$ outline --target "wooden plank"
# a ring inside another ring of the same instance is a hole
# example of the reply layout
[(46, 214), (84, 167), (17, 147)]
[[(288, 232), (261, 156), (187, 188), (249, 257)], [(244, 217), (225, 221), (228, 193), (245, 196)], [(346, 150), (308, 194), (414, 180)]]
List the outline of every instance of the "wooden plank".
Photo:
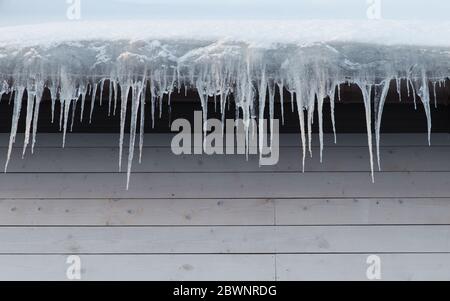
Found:
[(420, 225), (435, 224), (450, 225), (450, 199), (380, 199), (218, 199), (0, 199), (0, 226), (22, 226), (29, 225), (44, 226), (75, 225), (88, 226), (126, 225), (145, 226), (167, 226), (174, 225), (178, 226), (199, 225), (211, 226), (218, 225), (274, 225), (276, 220), (276, 225), (381, 225), (385, 224), (394, 225)]
[(435, 226), (265, 226), (176, 227), (172, 226), (166, 227), (0, 227), (0, 254), (93, 254), (112, 254), (116, 253), (137, 254), (224, 254), (237, 253), (242, 254), (277, 253), (409, 253), (450, 252), (450, 226)]
[(126, 190), (126, 176), (122, 174), (97, 173), (51, 174), (44, 173), (26, 174), (0, 174), (0, 198), (79, 198), (81, 193), (84, 198), (266, 198), (363, 198), (376, 197), (383, 198), (424, 197), (450, 197), (450, 172), (420, 172), (376, 173), (375, 178), (375, 184), (371, 182), (369, 173), (333, 173), (326, 172), (322, 173), (170, 173), (150, 174), (144, 173), (132, 175), (130, 189)]
[[(277, 281), (325, 281), (348, 280), (360, 281), (367, 280), (366, 273), (368, 265), (366, 261), (369, 254), (280, 254), (278, 255), (81, 255), (81, 281), (172, 281), (176, 280), (189, 281), (273, 281), (275, 276), (274, 265), (274, 257), (276, 256), (277, 270)], [(450, 254), (379, 254), (381, 261), (381, 280), (392, 281), (450, 281)], [(66, 263), (67, 255), (0, 255), (0, 281), (67, 281), (66, 272), (69, 265)]]
[[(118, 147), (119, 139), (119, 134), (96, 134), (68, 133), (66, 139), (66, 148), (75, 147)], [(406, 133), (395, 134), (387, 133), (381, 135), (381, 146), (428, 146), (427, 133), (416, 134)], [(334, 143), (334, 136), (331, 134), (324, 134), (324, 145), (328, 147), (355, 146), (368, 146), (367, 137), (365, 134), (337, 134), (337, 144)], [(159, 147), (170, 146), (171, 139), (177, 133), (166, 134), (146, 133), (144, 140), (144, 146), (149, 147)], [(36, 147), (62, 147), (62, 134), (46, 133), (38, 133)], [(301, 146), (300, 134), (280, 134), (280, 146)], [(442, 133), (432, 133), (432, 146), (450, 145), (450, 135)], [(0, 135), (0, 147), (7, 147), (9, 143), (9, 134), (4, 133)], [(23, 148), (24, 135), (19, 133), (17, 136), (15, 147)], [(319, 141), (318, 134), (314, 133), (312, 141), (314, 146), (319, 146)], [(124, 141), (124, 146), (128, 146), (129, 136), (125, 134)]]
[[(366, 261), (370, 254), (329, 254), (325, 255), (321, 254), (282, 254), (276, 256), (277, 266), (277, 280), (284, 281), (361, 281), (368, 280), (366, 273), (369, 266)], [(450, 281), (450, 254), (378, 254), (381, 261), (381, 280), (390, 281)]]
[[(174, 155), (169, 148), (146, 148), (143, 152), (143, 160), (141, 164), (136, 161), (133, 165), (133, 172), (271, 172), (301, 171), (301, 149), (284, 147), (280, 149), (279, 162), (273, 166), (259, 166), (259, 155), (250, 155), (247, 161), (246, 155)], [(22, 160), (22, 149), (14, 149), (7, 172), (118, 172), (119, 148), (83, 148), (79, 149), (71, 148), (67, 149), (55, 148), (38, 148), (33, 155), (28, 155)], [(399, 147), (384, 147), (380, 151), (382, 166), (382, 171), (450, 171), (450, 161), (446, 159), (450, 153), (450, 147), (416, 147), (407, 148)], [(319, 162), (319, 148), (314, 148), (313, 152), (315, 156), (306, 160), (306, 171), (370, 171), (368, 148), (362, 147), (340, 147), (325, 149), (323, 162)], [(126, 165), (127, 156), (123, 156), (123, 164)]]
[(275, 200), (276, 208), (276, 225), (321, 225), (394, 224), (450, 224), (450, 198), (436, 199), (429, 198), (423, 199), (384, 199), (380, 198), (370, 199), (295, 199)]
[[(274, 263), (274, 255), (106, 255), (80, 255), (81, 279), (83, 281), (199, 281), (271, 281), (275, 280)], [(63, 281), (68, 280), (66, 274), (67, 270), (70, 265), (66, 263), (67, 256), (61, 255), (0, 255), (0, 281)]]
[(274, 202), (266, 199), (156, 199), (48, 199), (37, 200), (5, 199), (0, 201), (0, 225), (142, 225), (270, 225), (274, 225)]
[[(169, 148), (146, 148), (143, 152), (143, 162), (139, 164), (137, 158), (133, 163), (132, 172), (274, 172), (301, 171), (302, 167), (301, 148), (282, 147), (280, 151), (278, 164), (271, 166), (259, 166), (259, 155), (250, 155), (247, 161), (246, 155), (174, 155)], [(103, 172), (118, 172), (119, 148), (71, 148), (67, 149), (55, 148), (38, 148), (33, 155), (27, 155), (22, 160), (22, 149), (14, 149), (8, 168), (8, 172)], [(380, 151), (382, 171), (450, 171), (450, 160), (446, 160), (450, 153), (450, 147), (424, 147), (414, 146), (406, 148), (402, 147), (384, 147)], [(319, 149), (315, 147), (313, 151), (313, 158), (307, 157), (305, 167), (306, 171), (332, 172), (337, 171), (370, 171), (368, 147), (349, 147), (329, 148), (324, 150), (323, 162), (319, 162)], [(127, 150), (122, 161), (123, 166), (127, 165)]]

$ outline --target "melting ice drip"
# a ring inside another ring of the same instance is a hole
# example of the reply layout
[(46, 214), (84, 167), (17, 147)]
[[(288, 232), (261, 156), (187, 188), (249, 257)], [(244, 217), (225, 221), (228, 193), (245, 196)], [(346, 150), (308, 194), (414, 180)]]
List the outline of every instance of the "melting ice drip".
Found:
[[(71, 129), (75, 118), (91, 122), (94, 107), (107, 101), (109, 114), (120, 113), (119, 160), (119, 170), (122, 170), (123, 145), (128, 102), (131, 98), (131, 117), (127, 172), (127, 188), (129, 183), (137, 135), (139, 132), (139, 163), (142, 158), (145, 116), (144, 106), (151, 105), (151, 123), (155, 125), (157, 106), (171, 105), (171, 95), (192, 89), (197, 91), (202, 106), (204, 121), (208, 115), (208, 100), (212, 97), (220, 103), (220, 111), (224, 119), (227, 102), (234, 101), (238, 112), (243, 118), (247, 138), (252, 119), (263, 120), (265, 111), (269, 110), (270, 120), (274, 119), (275, 95), (280, 94), (281, 117), (284, 121), (283, 105), (285, 101), (282, 91), (289, 91), (293, 109), (296, 104), (299, 114), (303, 172), (307, 152), (312, 155), (311, 145), (313, 117), (317, 109), (318, 115), (321, 162), (323, 147), (323, 108), (325, 101), (329, 101), (331, 108), (331, 116), (336, 143), (334, 110), (335, 102), (341, 99), (340, 87), (344, 84), (356, 84), (361, 89), (365, 110), (371, 174), (374, 181), (373, 131), (375, 136), (377, 166), (380, 170), (380, 130), (384, 105), (391, 82), (395, 81), (400, 100), (402, 88), (406, 86), (409, 96), (413, 96), (415, 107), (420, 100), (424, 107), (427, 119), (428, 139), (430, 143), (431, 123), (430, 103), (436, 100), (436, 90), (444, 85), (450, 73), (450, 49), (441, 47), (387, 46), (358, 43), (314, 43), (305, 45), (281, 44), (258, 48), (245, 43), (226, 40), (214, 41), (175, 41), (171, 40), (105, 41), (96, 40), (72, 43), (66, 42), (51, 46), (31, 46), (14, 49), (6, 47), (0, 48), (0, 79), (3, 83), (0, 90), (0, 94), (9, 93), (14, 109), (5, 172), (7, 169), (16, 135), (21, 109), (26, 110), (26, 125), (23, 152), (24, 156), (31, 139), (31, 153), (34, 150), (41, 99), (45, 88), (50, 90), (52, 98), (52, 122), (54, 118), (55, 104), (59, 100), (62, 109), (59, 118), (60, 129), (63, 133), (63, 148), (66, 140), (66, 132)], [(98, 105), (94, 100), (88, 109), (84, 106), (88, 95), (94, 99), (98, 92), (100, 96)], [(75, 116), (75, 108), (81, 105), (81, 116)], [(108, 99), (103, 99), (103, 89), (109, 90)], [(22, 108), (22, 99), (27, 94), (26, 108)], [(140, 126), (137, 130), (138, 119)]]

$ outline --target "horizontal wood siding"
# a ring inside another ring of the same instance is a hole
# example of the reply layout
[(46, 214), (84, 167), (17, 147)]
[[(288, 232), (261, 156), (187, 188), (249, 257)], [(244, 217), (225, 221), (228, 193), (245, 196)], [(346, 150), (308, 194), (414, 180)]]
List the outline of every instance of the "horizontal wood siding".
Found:
[[(300, 136), (287, 134), (281, 137), (280, 163), (275, 166), (258, 168), (258, 157), (250, 156), (248, 161), (242, 156), (174, 156), (170, 149), (170, 134), (146, 135), (142, 163), (134, 162), (129, 192), (125, 188), (127, 174), (118, 172), (118, 135), (104, 134), (69, 134), (66, 149), (61, 149), (61, 136), (57, 134), (39, 134), (35, 152), (21, 159), (23, 136), (19, 134), (7, 174), (0, 174), (0, 280), (66, 280), (67, 256), (78, 255), (82, 261), (82, 280), (366, 280), (367, 257), (375, 253), (382, 261), (382, 280), (450, 280), (450, 134), (433, 134), (430, 147), (424, 134), (387, 134), (382, 136), (381, 160), (383, 170), (375, 172), (375, 183), (371, 183), (366, 135), (352, 134), (338, 135), (338, 144), (334, 144), (332, 135), (325, 135), (324, 163), (320, 163), (317, 137), (313, 142), (313, 157), (306, 160), (306, 173), (301, 173)], [(0, 134), (0, 150), (6, 157), (8, 136)]]

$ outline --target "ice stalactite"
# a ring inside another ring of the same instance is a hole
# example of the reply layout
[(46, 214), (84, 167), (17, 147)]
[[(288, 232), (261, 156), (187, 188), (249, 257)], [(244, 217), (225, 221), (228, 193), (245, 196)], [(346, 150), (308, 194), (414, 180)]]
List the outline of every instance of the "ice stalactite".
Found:
[(12, 96), (14, 100), (14, 104), (12, 119), (11, 131), (10, 136), (8, 149), (6, 162), (5, 165), (5, 171), (6, 173), (8, 167), (12, 150), (13, 145), (15, 142), (17, 131), (22, 105), (22, 100), (25, 89), (25, 87), (24, 86), (20, 86), (10, 93), (14, 96)]
[[(80, 111), (81, 109), (80, 116), (80, 121), (82, 124), (83, 120), (85, 106), (85, 103), (88, 92), (89, 85), (87, 85), (85, 89), (85, 93), (81, 95), (81, 100)], [(82, 91), (81, 88), (80, 91)]]
[(34, 110), (35, 101), (35, 97), (36, 97), (34, 89), (29, 89), (31, 90), (27, 90), (27, 102), (26, 117), (25, 136), (24, 140), (22, 157), (26, 156), (25, 155), (26, 150), (29, 143), (33, 116)]
[[(98, 82), (94, 82), (91, 87), (91, 102), (89, 118), (89, 123), (92, 123), (92, 118), (94, 110), (96, 99), (97, 94)], [(101, 94), (100, 97), (101, 99)]]
[(335, 100), (336, 90), (339, 89), (340, 84), (335, 82), (335, 83), (332, 84), (332, 88), (331, 88), (329, 96), (330, 104), (330, 110), (332, 125), (334, 140), (335, 145), (337, 142), (336, 128), (335, 115)]
[(365, 110), (366, 123), (367, 131), (367, 135), (369, 151), (369, 163), (370, 165), (372, 182), (374, 182), (374, 177), (373, 156), (372, 133), (372, 120), (371, 97), (373, 85), (365, 82), (357, 82), (357, 84), (360, 88), (362, 92)]
[[(301, 95), (302, 91), (299, 86), (297, 88), (297, 95), (296, 100), (299, 119), (300, 127), (300, 132), (302, 148), (302, 172), (306, 171), (305, 170), (306, 148), (306, 144), (305, 123), (305, 106), (303, 102), (303, 99)], [(299, 81), (295, 81), (297, 85), (298, 85), (299, 85)]]
[[(61, 106), (60, 121), (62, 117), (63, 127), (63, 141), (62, 146), (65, 147), (66, 138), (66, 134), (68, 129), (69, 115), (72, 104), (73, 101), (78, 98), (77, 91), (73, 81), (69, 78), (64, 70), (61, 75), (60, 99)], [(75, 108), (72, 109), (75, 110)]]
[(375, 100), (374, 102), (377, 107), (377, 112), (375, 118), (375, 128), (376, 142), (376, 146), (377, 160), (378, 168), (381, 172), (380, 157), (380, 141), (381, 123), (384, 106), (389, 89), (391, 80), (393, 78), (389, 77), (383, 81), (380, 85), (375, 85)]
[(114, 88), (114, 82), (111, 78), (109, 81), (109, 91), (108, 108), (108, 116), (111, 116), (112, 100), (115, 93), (117, 93)]
[(316, 96), (315, 91), (313, 86), (308, 86), (310, 87), (307, 87), (305, 93), (306, 91), (307, 112), (307, 124), (308, 148), (310, 156), (311, 157), (313, 156), (312, 147), (312, 130), (315, 108), (316, 100), (315, 102)]
[(142, 90), (140, 98), (140, 125), (139, 152), (139, 163), (143, 162), (142, 161), (142, 155), (144, 143), (144, 139), (145, 119), (145, 105), (147, 93), (147, 82), (145, 78), (144, 79), (142, 85)]
[(431, 128), (432, 124), (431, 117), (430, 98), (429, 83), (426, 72), (425, 70), (422, 70), (422, 75), (419, 83), (420, 87), (418, 90), (418, 94), (423, 104), (427, 120), (428, 142), (430, 146), (431, 144)]
[(263, 152), (265, 134), (267, 133), (263, 133), (264, 123), (265, 120), (264, 116), (266, 100), (267, 91), (268, 87), (268, 83), (266, 77), (266, 72), (264, 67), (262, 71), (259, 89), (259, 97), (258, 108), (259, 112), (258, 119), (258, 137), (259, 153), (261, 159)]
[(124, 137), (125, 125), (127, 110), (128, 99), (130, 90), (132, 85), (130, 81), (128, 80), (126, 84), (124, 85), (123, 90), (121, 87), (121, 100), (120, 121), (120, 128), (119, 149), (119, 171), (123, 170), (122, 169), (122, 163), (123, 143)]
[[(132, 101), (131, 106), (130, 136), (129, 147), (128, 161), (127, 170), (127, 190), (129, 187), (130, 177), (133, 158), (134, 156), (135, 145), (137, 126), (138, 113), (141, 103), (141, 99), (143, 96), (143, 91), (145, 84), (145, 77), (143, 82), (132, 83), (131, 91), (132, 95), (131, 96)], [(141, 106), (141, 110), (143, 109)]]
[(33, 118), (32, 137), (32, 141), (31, 152), (34, 153), (34, 149), (36, 142), (36, 138), (38, 126), (39, 114), (40, 106), (43, 95), (44, 84), (45, 83), (41, 82), (37, 84), (36, 91), (35, 101)]
[(280, 101), (280, 105), (281, 115), (282, 125), (284, 125), (284, 81), (281, 79), (277, 84), (279, 92)]

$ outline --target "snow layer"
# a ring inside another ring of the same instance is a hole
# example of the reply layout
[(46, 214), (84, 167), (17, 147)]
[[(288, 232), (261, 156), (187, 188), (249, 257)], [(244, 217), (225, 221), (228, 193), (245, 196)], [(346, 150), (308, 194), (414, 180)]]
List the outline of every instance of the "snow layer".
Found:
[(56, 43), (93, 40), (113, 41), (118, 40), (150, 40), (154, 39), (187, 40), (214, 40), (226, 38), (260, 46), (266, 46), (274, 43), (305, 44), (319, 42), (346, 42), (373, 43), (385, 45), (450, 46), (450, 22), (438, 21), (439, 22), (378, 20), (357, 21), (333, 20), (326, 21), (322, 20), (289, 21), (273, 20), (240, 20), (228, 21), (206, 20), (198, 21), (176, 20), (159, 20), (155, 21), (115, 21), (93, 22), (71, 22), (5, 27), (0, 27), (0, 46), (24, 46), (51, 45)]
[[(170, 94), (190, 89), (197, 90), (203, 109), (204, 120), (208, 117), (207, 106), (208, 96), (218, 99), (223, 113), (227, 101), (235, 101), (248, 132), (251, 119), (262, 119), (267, 109), (273, 119), (275, 91), (286, 90), (291, 93), (291, 100), (303, 114), (299, 114), (304, 166), (307, 149), (311, 154), (311, 127), (315, 110), (319, 111), (319, 123), (322, 154), (322, 110), (325, 100), (330, 102), (332, 108), (340, 96), (339, 85), (351, 83), (360, 86), (365, 107), (371, 171), (373, 180), (373, 164), (372, 131), (375, 135), (378, 168), (380, 168), (379, 148), (382, 113), (390, 82), (395, 80), (398, 94), (403, 86), (424, 106), (428, 122), (429, 140), (431, 129), (430, 103), (436, 94), (436, 87), (444, 84), (450, 73), (450, 22), (430, 23), (382, 21), (303, 21), (299, 22), (271, 21), (201, 21), (197, 22), (177, 21), (139, 22), (124, 22), (85, 23), (81, 22), (0, 28), (0, 93), (11, 93), (14, 111), (6, 168), (15, 139), (20, 111), (26, 109), (26, 132), (23, 151), (24, 155), (31, 139), (31, 150), (35, 144), (40, 102), (44, 88), (50, 89), (52, 96), (52, 108), (58, 100), (63, 109), (59, 119), (64, 145), (69, 124), (75, 118), (90, 118), (97, 104), (93, 101), (90, 108), (85, 108), (86, 95), (103, 95), (102, 91), (108, 88), (110, 97), (106, 101), (99, 96), (99, 104), (108, 103), (110, 114), (120, 111), (120, 157), (122, 157), (126, 110), (129, 95), (132, 101), (130, 145), (127, 170), (129, 181), (138, 119), (144, 120), (143, 107), (149, 102), (152, 114), (149, 118), (154, 125), (156, 105), (170, 104)], [(81, 116), (74, 116), (74, 108), (81, 105)], [(24, 91), (28, 96), (25, 108), (21, 108)], [(139, 135), (141, 150), (143, 136)]]

